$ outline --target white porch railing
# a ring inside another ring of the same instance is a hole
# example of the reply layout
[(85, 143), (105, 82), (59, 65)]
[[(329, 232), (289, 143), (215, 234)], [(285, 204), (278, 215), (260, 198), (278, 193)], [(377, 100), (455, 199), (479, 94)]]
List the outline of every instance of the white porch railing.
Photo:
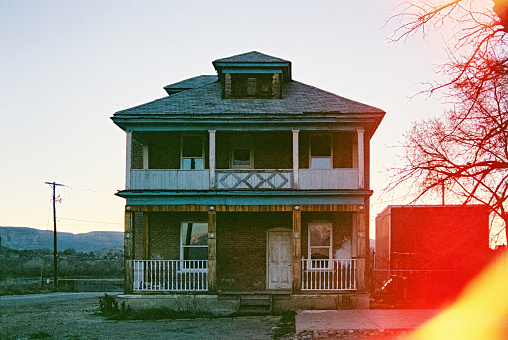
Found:
[(357, 168), (341, 168), (337, 169), (299, 169), (299, 188), (303, 190), (330, 189), (334, 190), (343, 189), (358, 189), (359, 185), (358, 181), (359, 175)]
[(151, 169), (149, 170), (131, 170), (131, 184), (130, 189), (133, 190), (209, 190), (209, 170), (163, 170)]
[(344, 260), (336, 259), (326, 259), (320, 260), (302, 259), (302, 290), (338, 291), (343, 290), (356, 290), (356, 259), (348, 259)]
[[(130, 190), (210, 190), (210, 170), (187, 170), (171, 169), (167, 170), (149, 169), (132, 169), (130, 173)], [(294, 189), (293, 170), (289, 169), (215, 169), (215, 181), (216, 189), (221, 190), (241, 189), (254, 190), (281, 189)], [(333, 190), (344, 189), (358, 189), (358, 169), (299, 169), (298, 187), (302, 190), (314, 190), (329, 189)]]
[(133, 282), (133, 291), (208, 291), (208, 260), (133, 260), (134, 275)]
[(227, 170), (216, 170), (216, 188), (219, 189), (293, 189), (293, 170), (266, 170), (250, 169), (246, 170), (238, 169), (229, 169)]

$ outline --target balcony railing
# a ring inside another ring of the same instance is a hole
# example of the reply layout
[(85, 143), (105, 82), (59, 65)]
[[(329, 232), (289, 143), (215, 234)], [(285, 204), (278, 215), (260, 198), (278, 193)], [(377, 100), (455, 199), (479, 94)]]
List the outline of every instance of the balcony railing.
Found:
[(302, 259), (302, 290), (336, 291), (351, 290), (356, 290), (356, 259), (351, 259), (342, 260), (338, 259), (326, 259), (320, 260)]
[(133, 282), (133, 291), (176, 291), (185, 292), (208, 291), (208, 260), (133, 260), (134, 275)]
[(232, 169), (230, 170), (216, 170), (216, 188), (219, 189), (293, 189), (293, 170), (244, 170)]
[(151, 169), (149, 170), (131, 170), (131, 190), (209, 190), (209, 170), (157, 170)]
[[(269, 190), (294, 189), (294, 177), (293, 170), (285, 169), (272, 169), (268, 170), (252, 169), (216, 169), (215, 174), (215, 190)], [(208, 169), (202, 170), (187, 170), (171, 169), (167, 170), (148, 169), (144, 170), (131, 170), (130, 190), (210, 190), (210, 173)], [(302, 169), (298, 170), (299, 178), (299, 190), (321, 190), (358, 189), (358, 169)]]

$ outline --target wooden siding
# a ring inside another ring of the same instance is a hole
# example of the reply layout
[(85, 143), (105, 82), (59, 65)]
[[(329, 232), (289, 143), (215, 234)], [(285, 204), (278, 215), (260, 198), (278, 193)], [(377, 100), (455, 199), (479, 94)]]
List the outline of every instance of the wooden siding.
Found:
[(131, 190), (209, 190), (209, 170), (131, 170)]
[[(193, 205), (133, 205), (127, 206), (126, 211), (129, 212), (205, 212), (212, 209), (218, 212), (276, 212), (291, 211), (295, 210), (295, 206), (291, 205), (217, 205), (213, 206), (205, 205)], [(358, 205), (350, 204), (334, 205), (330, 204), (328, 205), (299, 205), (297, 210), (304, 211), (327, 212), (337, 212), (341, 211), (360, 212), (364, 210), (364, 205)]]
[(299, 172), (299, 186), (301, 190), (324, 189), (358, 189), (358, 169), (301, 169)]

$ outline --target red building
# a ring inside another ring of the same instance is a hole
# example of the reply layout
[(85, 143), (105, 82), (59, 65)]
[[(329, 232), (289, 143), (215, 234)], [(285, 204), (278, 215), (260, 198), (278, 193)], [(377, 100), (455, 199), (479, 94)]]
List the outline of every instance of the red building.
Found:
[(454, 299), (462, 290), (470, 279), (477, 275), (485, 265), (489, 257), (489, 207), (481, 205), (440, 205), (436, 206), (389, 206), (376, 217), (376, 248), (374, 266), (375, 290), (390, 281), (385, 290), (390, 291), (391, 303), (418, 307), (427, 306), (436, 306)]

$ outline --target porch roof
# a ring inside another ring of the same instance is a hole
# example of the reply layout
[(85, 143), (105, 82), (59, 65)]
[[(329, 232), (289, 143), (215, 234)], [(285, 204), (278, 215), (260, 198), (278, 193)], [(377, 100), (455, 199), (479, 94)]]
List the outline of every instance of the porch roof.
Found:
[(185, 205), (189, 204), (198, 205), (304, 205), (308, 204), (315, 205), (327, 205), (331, 204), (348, 205), (364, 205), (366, 199), (373, 194), (373, 190), (322, 190), (290, 191), (286, 190), (256, 191), (245, 190), (239, 191), (208, 191), (204, 190), (196, 191), (168, 191), (152, 190), (148, 191), (142, 190), (124, 190), (116, 192), (116, 195), (127, 199), (126, 205)]

